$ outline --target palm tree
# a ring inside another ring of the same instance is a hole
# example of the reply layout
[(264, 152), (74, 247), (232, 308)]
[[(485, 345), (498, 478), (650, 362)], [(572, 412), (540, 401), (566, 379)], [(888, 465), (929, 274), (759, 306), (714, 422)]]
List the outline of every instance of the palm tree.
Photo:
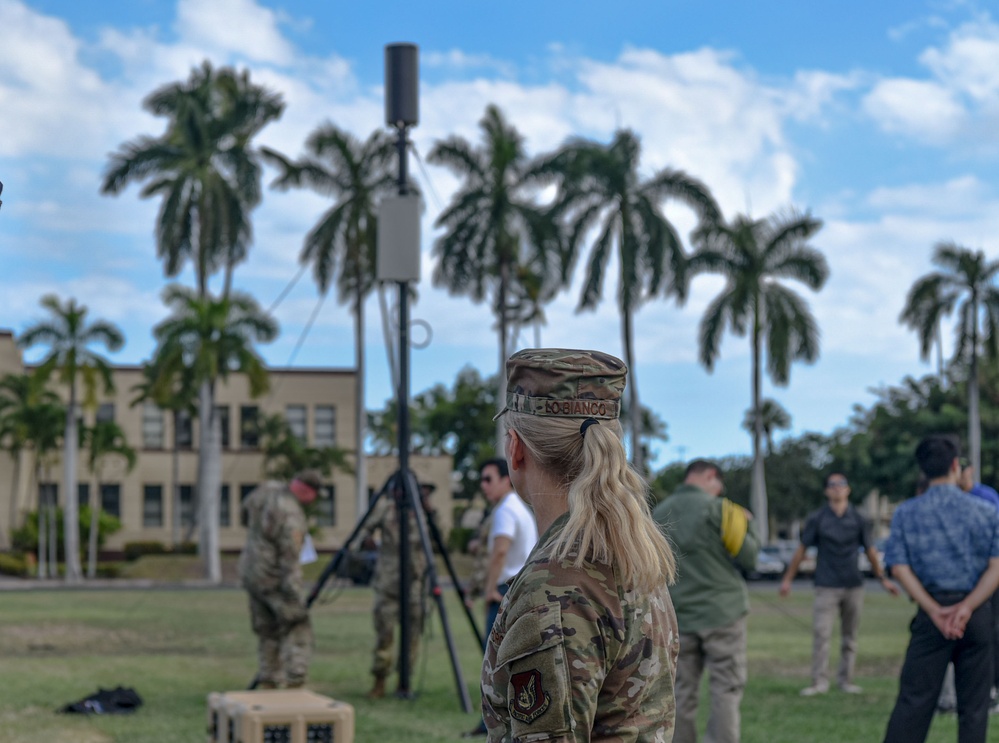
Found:
[[(96, 421), (93, 427), (84, 428), (84, 442), (87, 448), (89, 469), (92, 475), (90, 494), (90, 519), (88, 539), (88, 562), (87, 577), (91, 579), (96, 578), (98, 537), (98, 524), (102, 507), (101, 494), (103, 483), (103, 467), (107, 459), (112, 456), (122, 457), (129, 472), (134, 468), (137, 460), (136, 452), (128, 443), (123, 429), (114, 421)], [(68, 522), (65, 528), (70, 528)]]
[[(761, 425), (766, 444), (767, 457), (772, 455), (774, 446), (773, 441), (773, 434), (775, 430), (785, 430), (791, 428), (791, 418), (787, 411), (778, 401), (766, 397), (761, 403), (760, 408)], [(746, 412), (742, 425), (743, 429), (752, 435), (755, 431), (756, 419), (756, 410), (751, 407)]]
[(979, 395), (979, 356), (983, 350), (992, 362), (999, 356), (999, 291), (993, 283), (999, 270), (999, 260), (988, 262), (982, 250), (974, 251), (951, 242), (940, 242), (935, 247), (932, 262), (942, 270), (920, 277), (910, 290), (899, 320), (919, 334), (921, 358), (928, 359), (944, 316), (948, 316), (957, 309), (959, 319), (953, 361), (968, 365), (968, 437), (971, 461), (976, 473), (981, 473), (981, 433)]
[[(28, 434), (28, 442), (34, 452), (34, 482), (38, 495), (38, 576), (41, 578), (57, 576), (56, 547), (57, 521), (56, 508), (57, 504), (41, 491), (41, 483), (50, 481), (49, 472), (59, 448), (60, 438), (64, 431), (66, 408), (58, 403), (41, 402), (33, 407)], [(76, 493), (66, 501), (75, 499)]]
[(721, 340), (727, 325), (738, 336), (750, 335), (752, 357), (753, 461), (751, 503), (761, 539), (768, 541), (768, 522), (764, 467), (762, 452), (763, 426), (761, 384), (763, 347), (766, 343), (767, 370), (773, 382), (782, 386), (788, 383), (793, 360), (815, 361), (819, 353), (819, 332), (813, 316), (802, 298), (782, 283), (782, 279), (797, 280), (816, 292), (822, 287), (828, 275), (828, 266), (823, 255), (806, 243), (821, 227), (822, 222), (807, 215), (792, 213), (757, 220), (739, 214), (731, 223), (720, 222), (698, 228), (693, 239), (699, 250), (690, 260), (691, 272), (707, 271), (721, 274), (726, 280), (726, 287), (708, 306), (700, 324), (699, 336), (700, 360), (710, 372), (720, 354)]
[(102, 186), (102, 193), (117, 195), (133, 181), (147, 182), (141, 193), (142, 198), (162, 197), (156, 228), (157, 255), (164, 261), (165, 276), (175, 277), (189, 260), (193, 263), (200, 298), (207, 296), (209, 278), (221, 267), (225, 272), (223, 296), (230, 292), (233, 267), (244, 259), (252, 238), (251, 211), (261, 202), (261, 168), (258, 154), (252, 147), (252, 141), (262, 128), (282, 115), (284, 104), (280, 95), (250, 82), (249, 73), (225, 67), (215, 71), (207, 60), (184, 82), (171, 83), (155, 90), (144, 100), (143, 107), (151, 114), (168, 119), (167, 130), (159, 137), (142, 136), (123, 145), (111, 158)]
[(218, 493), (221, 477), (221, 444), (213, 402), (216, 383), (233, 372), (245, 374), (249, 383), (250, 394), (255, 397), (268, 391), (268, 377), (266, 368), (254, 349), (254, 343), (272, 341), (277, 335), (277, 323), (262, 311), (251, 296), (235, 291), (221, 299), (202, 299), (194, 291), (175, 285), (166, 287), (163, 297), (173, 313), (153, 330), (159, 345), (155, 355), (170, 369), (182, 365), (191, 369), (192, 379), (200, 391), (201, 460), (212, 465), (199, 468), (198, 497), (199, 549), (203, 558), (206, 578), (214, 582), (222, 580), (218, 536)]
[[(499, 400), (505, 400), (505, 364), (510, 353), (512, 321), (518, 313), (521, 293), (517, 289), (519, 267), (530, 264), (536, 279), (546, 284), (555, 280), (559, 235), (555, 224), (533, 201), (531, 169), (521, 135), (508, 123), (495, 105), (489, 105), (479, 124), (483, 134), (483, 145), (477, 149), (461, 137), (454, 136), (436, 143), (427, 160), (444, 166), (465, 180), (452, 201), (437, 219), (436, 225), (446, 231), (434, 244), (434, 253), (437, 259), (433, 277), (434, 286), (446, 287), (452, 295), (469, 295), (476, 303), (489, 299), (497, 324), (499, 359)], [(502, 450), (502, 424), (497, 422), (497, 452)]]
[(333, 200), (333, 205), (326, 210), (306, 237), (300, 257), (302, 264), (312, 264), (314, 277), (320, 291), (325, 294), (335, 279), (340, 303), (351, 302), (355, 323), (355, 355), (357, 371), (357, 389), (355, 399), (355, 423), (358, 446), (355, 456), (356, 482), (356, 500), (359, 514), (365, 512), (368, 499), (364, 445), (366, 416), (365, 395), (364, 305), (375, 284), (375, 264), (377, 244), (377, 203), (379, 196), (395, 191), (396, 185), (391, 166), (394, 156), (394, 143), (385, 132), (376, 131), (363, 143), (330, 122), (316, 129), (306, 141), (308, 155), (294, 163), (278, 153), (265, 148), (263, 154), (282, 171), (272, 185), (283, 190), (293, 187), (307, 187)]
[(143, 380), (132, 388), (137, 394), (130, 404), (135, 406), (145, 402), (153, 402), (159, 409), (170, 411), (172, 419), (173, 441), (171, 449), (171, 536), (171, 546), (179, 544), (180, 520), (180, 487), (179, 466), (181, 421), (185, 415), (194, 418), (197, 413), (197, 402), (198, 392), (193, 379), (192, 369), (184, 365), (180, 357), (176, 356), (172, 359), (161, 359), (156, 357), (142, 367)]
[(12, 530), (17, 527), (18, 503), (17, 499), (20, 488), (22, 452), (31, 448), (39, 422), (52, 417), (47, 411), (55, 409), (61, 422), (64, 416), (58, 396), (45, 387), (45, 381), (40, 374), (7, 374), (0, 381), (0, 441), (11, 457), (13, 462), (8, 528)]
[(82, 382), (83, 402), (84, 407), (96, 407), (98, 382), (106, 395), (114, 390), (110, 367), (106, 359), (91, 350), (90, 345), (101, 344), (113, 353), (124, 345), (124, 338), (119, 329), (110, 323), (98, 320), (88, 324), (86, 307), (71, 299), (64, 304), (53, 294), (42, 298), (41, 305), (51, 312), (51, 318), (28, 328), (19, 339), (19, 344), (26, 348), (39, 344), (47, 345), (50, 349), (39, 370), (46, 375), (56, 371), (62, 383), (68, 386), (69, 391), (63, 445), (65, 520), (66, 527), (64, 531), (67, 582), (78, 582), (81, 577), (79, 557), (77, 521), (77, 468), (78, 436), (77, 423), (78, 383)]
[[(159, 137), (143, 136), (123, 145), (110, 161), (101, 189), (104, 194), (119, 194), (131, 181), (149, 181), (140, 193), (143, 198), (162, 196), (156, 228), (157, 255), (163, 260), (166, 276), (176, 276), (189, 260), (193, 264), (199, 300), (208, 301), (208, 279), (217, 271), (224, 268), (223, 301), (230, 295), (233, 267), (243, 259), (252, 240), (250, 213), (261, 200), (261, 166), (251, 141), (265, 126), (280, 117), (285, 107), (280, 95), (250, 82), (249, 73), (225, 67), (215, 71), (207, 60), (184, 82), (171, 83), (156, 90), (142, 103), (148, 112), (168, 119), (166, 131)], [(205, 502), (218, 499), (221, 448), (211, 386), (206, 378), (199, 392), (199, 407), (202, 432), (198, 465), (199, 499)], [(211, 544), (218, 544), (217, 521), (208, 525)]]
[[(685, 252), (675, 228), (662, 213), (661, 204), (667, 199), (676, 199), (692, 207), (701, 220), (714, 221), (720, 216), (717, 204), (705, 185), (680, 170), (664, 169), (643, 180), (639, 174), (640, 139), (631, 131), (618, 130), (608, 146), (586, 140), (572, 140), (540, 165), (537, 172), (557, 179), (560, 188), (551, 213), (566, 223), (568, 232), (564, 258), (566, 280), (579, 252), (580, 244), (592, 234), (583, 287), (577, 310), (595, 309), (601, 300), (604, 278), (610, 258), (616, 247), (619, 274), (617, 299), (622, 325), (622, 344), (629, 373), (629, 408), (640, 411), (633, 347), (633, 315), (645, 301), (660, 293), (684, 302), (687, 286)], [(633, 466), (644, 472), (640, 415), (630, 421)]]

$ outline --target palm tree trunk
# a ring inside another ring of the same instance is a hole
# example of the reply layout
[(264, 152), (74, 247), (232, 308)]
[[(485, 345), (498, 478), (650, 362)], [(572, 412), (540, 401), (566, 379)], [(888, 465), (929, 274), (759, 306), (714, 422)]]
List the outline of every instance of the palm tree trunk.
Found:
[(10, 534), (17, 528), (18, 500), (20, 482), (21, 464), (21, 451), (11, 451), (11, 455), (13, 459), (13, 467), (10, 498), (9, 505), (9, 517), (8, 530)]
[(751, 486), (751, 505), (758, 535), (763, 544), (768, 543), (768, 509), (765, 479), (765, 472), (761, 446), (763, 436), (761, 406), (762, 397), (761, 392), (761, 322), (759, 304), (759, 298), (756, 298), (754, 307), (752, 347), (752, 400), (754, 415), (753, 440), (753, 466)]
[(66, 415), (64, 450), (63, 460), (64, 464), (64, 538), (65, 560), (65, 579), (67, 583), (78, 583), (81, 579), (81, 569), (79, 555), (79, 548), (77, 487), (78, 429), (76, 417), (76, 392), (75, 379), (71, 379), (69, 403)]
[(628, 395), (630, 438), (632, 447), (631, 456), (631, 463), (633, 467), (640, 475), (645, 476), (644, 461), (641, 439), (641, 417), (633, 350), (633, 333), (631, 312), (630, 308), (622, 307), (622, 341), (626, 365), (628, 370), (628, 379), (627, 383)]
[(35, 474), (35, 486), (38, 493), (37, 514), (38, 548), (37, 571), (38, 578), (43, 579), (48, 578), (47, 555), (47, 526), (45, 500), (43, 497), (41, 487), (41, 467), (36, 454), (36, 462), (34, 470)]
[(47, 499), (48, 549), (48, 573), (50, 578), (58, 578), (58, 535), (57, 531), (58, 527), (57, 498), (57, 494), (53, 493), (51, 499)]
[(173, 449), (171, 455), (171, 485), (170, 489), (171, 497), (171, 546), (176, 548), (180, 534), (181, 522), (181, 510), (179, 476), (179, 427), (181, 416), (181, 410), (174, 410), (172, 414), (173, 422)]
[[(497, 409), (503, 409), (506, 404), (507, 387), (506, 370), (506, 362), (509, 356), (508, 342), (507, 303), (507, 291), (509, 266), (507, 261), (501, 256), (498, 294), (496, 304), (498, 317), (499, 353), (498, 378), (498, 390)], [(496, 422), (496, 430), (495, 453), (497, 457), (505, 457), (504, 422), (501, 416)]]
[(361, 276), (358, 274), (356, 287), (355, 322), (356, 395), (355, 409), (356, 453), (355, 457), (356, 511), (358, 521), (367, 510), (368, 501), (365, 445), (366, 427), (365, 383), (365, 358), (364, 335), (365, 331), (364, 300), (361, 290)]
[(198, 485), (199, 501), (199, 524), (200, 532), (199, 549), (202, 558), (205, 578), (210, 582), (217, 583), (221, 582), (221, 564), (219, 546), (219, 503), (218, 498), (221, 476), (220, 424), (214, 412), (214, 390), (211, 382), (207, 380), (201, 384), (199, 395), (199, 416), (201, 423), (201, 435), (199, 443), (199, 481)]
[(88, 539), (88, 556), (87, 577), (92, 580), (96, 577), (97, 567), (98, 528), (101, 510), (101, 500), (100, 496), (101, 484), (101, 479), (98, 475), (91, 479), (92, 488), (89, 495), (90, 515), (90, 521)]

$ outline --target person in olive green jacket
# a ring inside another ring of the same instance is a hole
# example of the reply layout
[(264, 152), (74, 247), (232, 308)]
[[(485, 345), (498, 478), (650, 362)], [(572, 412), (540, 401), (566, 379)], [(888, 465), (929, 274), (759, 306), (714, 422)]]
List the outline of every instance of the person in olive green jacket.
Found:
[(675, 743), (695, 743), (698, 694), (702, 672), (706, 667), (709, 673), (710, 707), (705, 743), (737, 743), (740, 739), (740, 704), (746, 680), (746, 617), (749, 608), (747, 588), (739, 569), (749, 570), (754, 567), (760, 546), (750, 512), (720, 495), (724, 489), (723, 475), (716, 464), (703, 460), (694, 460), (687, 468), (683, 485), (656, 507), (654, 517), (664, 528), (674, 547), (678, 562), (678, 579), (670, 589), (679, 628), (680, 649), (677, 665)]

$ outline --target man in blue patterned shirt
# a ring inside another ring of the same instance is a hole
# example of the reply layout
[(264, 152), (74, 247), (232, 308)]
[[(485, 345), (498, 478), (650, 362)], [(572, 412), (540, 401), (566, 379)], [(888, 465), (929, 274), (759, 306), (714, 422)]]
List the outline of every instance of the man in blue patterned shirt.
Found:
[(987, 735), (989, 695), (993, 672), (992, 646), (992, 607), (988, 600), (999, 585), (999, 513), (990, 505), (963, 492), (957, 485), (961, 470), (956, 442), (947, 436), (930, 436), (921, 441), (916, 450), (916, 460), (930, 484), (925, 493), (899, 505), (893, 517), (884, 559), (892, 574), (920, 607), (910, 626), (911, 636), (900, 678), (899, 694), (886, 731), (885, 743), (923, 743), (930, 725), (948, 662), (954, 662), (958, 703), (958, 743), (984, 743)]

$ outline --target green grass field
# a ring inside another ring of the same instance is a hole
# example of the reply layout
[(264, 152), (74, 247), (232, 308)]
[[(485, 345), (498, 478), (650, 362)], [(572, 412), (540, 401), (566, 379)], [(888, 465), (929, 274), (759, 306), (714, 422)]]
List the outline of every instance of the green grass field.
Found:
[[(39, 590), (0, 592), (0, 743), (192, 743), (205, 740), (207, 693), (244, 688), (255, 672), (255, 642), (249, 628), (244, 596), (239, 590), (116, 590), (102, 591)], [(777, 600), (775, 585), (754, 593), (749, 642), (750, 679), (743, 704), (743, 743), (788, 743), (880, 740), (897, 690), (896, 676), (905, 647), (912, 604), (879, 592), (869, 593), (862, 626), (857, 680), (868, 693), (855, 698), (834, 691), (820, 698), (801, 699), (796, 692), (807, 683), (810, 648), (810, 591), (800, 589), (788, 601)], [(370, 651), (373, 639), (370, 590), (349, 587), (313, 611), (317, 648), (311, 671), (311, 689), (354, 705), (358, 742), (404, 741), (416, 743), (458, 740), (460, 732), (473, 726), (477, 718), (461, 712), (439, 619), (435, 618), (414, 674), (415, 702), (395, 699), (368, 702)], [(136, 715), (120, 717), (61, 715), (53, 710), (103, 687), (132, 686), (146, 702)], [(448, 613), (473, 703), (477, 705), (480, 654), (456, 600), (450, 596)], [(929, 741), (955, 741), (956, 719), (946, 716), (935, 719)], [(999, 723), (988, 739), (999, 742)]]

